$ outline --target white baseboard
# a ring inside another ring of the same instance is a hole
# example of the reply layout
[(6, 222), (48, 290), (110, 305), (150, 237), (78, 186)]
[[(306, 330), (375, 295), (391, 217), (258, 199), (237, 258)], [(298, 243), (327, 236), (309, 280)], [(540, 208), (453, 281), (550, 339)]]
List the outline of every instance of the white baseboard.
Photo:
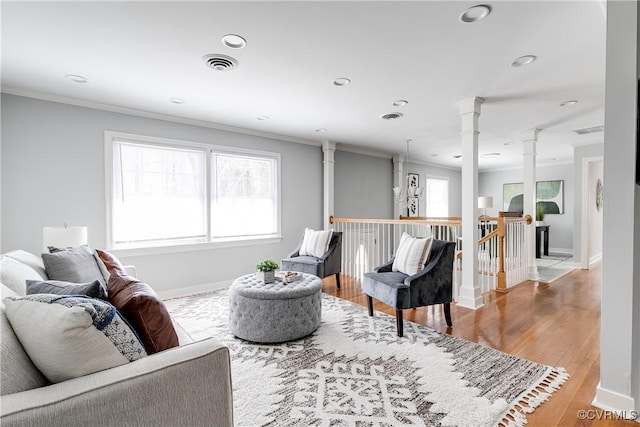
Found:
[(596, 262), (601, 260), (602, 258), (602, 253), (598, 253), (598, 254), (591, 256), (589, 260), (589, 265), (590, 265)]
[(630, 418), (635, 414), (635, 403), (633, 398), (613, 391), (602, 388), (601, 384), (599, 383), (596, 390), (596, 394), (594, 400), (592, 401), (592, 405), (603, 410), (619, 413)]
[(569, 248), (554, 248), (550, 247), (549, 250), (550, 253), (556, 253), (560, 254), (573, 255), (573, 249)]
[(229, 280), (227, 281), (217, 282), (213, 283), (209, 283), (198, 285), (182, 288), (173, 289), (161, 291), (158, 292), (159, 297), (164, 300), (167, 299), (181, 297), (223, 289), (229, 288), (233, 281)]

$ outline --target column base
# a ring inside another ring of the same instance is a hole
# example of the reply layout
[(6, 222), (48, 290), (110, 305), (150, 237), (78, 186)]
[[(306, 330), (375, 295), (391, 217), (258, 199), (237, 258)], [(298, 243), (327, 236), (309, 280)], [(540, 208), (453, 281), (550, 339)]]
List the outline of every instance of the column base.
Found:
[(537, 266), (534, 265), (533, 267), (529, 267), (528, 272), (528, 280), (534, 281), (538, 281), (540, 278)]
[(601, 384), (599, 383), (596, 390), (596, 394), (592, 403), (593, 406), (608, 411), (614, 412), (628, 419), (633, 419), (638, 416), (635, 410), (635, 403), (633, 398), (613, 391), (602, 388)]
[(458, 296), (457, 301), (457, 306), (468, 308), (475, 310), (484, 306), (482, 295), (476, 295), (475, 289), (466, 289), (462, 287)]

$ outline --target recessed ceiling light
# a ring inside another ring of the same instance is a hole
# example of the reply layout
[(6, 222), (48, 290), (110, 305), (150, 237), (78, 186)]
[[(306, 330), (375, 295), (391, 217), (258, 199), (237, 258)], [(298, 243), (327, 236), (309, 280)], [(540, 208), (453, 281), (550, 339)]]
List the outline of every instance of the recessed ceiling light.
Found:
[(315, 129), (315, 132), (325, 132), (326, 130), (326, 128), (319, 128)]
[(438, 154), (437, 153), (433, 153), (429, 155), (432, 157), (438, 157)]
[(576, 100), (568, 100), (570, 101), (566, 101), (560, 104), (561, 107), (567, 106), (571, 106), (576, 104), (579, 102)]
[(511, 67), (520, 67), (528, 65), (535, 61), (538, 58), (534, 55), (526, 55), (515, 59), (511, 64)]
[(485, 158), (496, 157), (500, 156), (501, 154), (502, 153), (494, 152), (492, 153), (487, 153), (482, 155), (481, 157)]
[(487, 5), (476, 5), (467, 9), (459, 16), (459, 20), (464, 23), (469, 23), (476, 22), (488, 16), (491, 12), (491, 7)]
[(71, 81), (76, 83), (80, 83), (83, 84), (88, 82), (88, 79), (84, 77), (79, 75), (68, 74), (64, 77)]
[(387, 113), (380, 116), (381, 119), (386, 120), (394, 120), (403, 117), (403, 114), (398, 112), (393, 112), (391, 113)]
[(408, 101), (406, 100), (396, 100), (398, 101), (394, 101), (393, 104), (395, 106), (404, 106), (408, 104)]
[(269, 120), (270, 118), (269, 116), (263, 115), (262, 116), (258, 116), (257, 119), (257, 120), (264, 121)]
[(242, 37), (238, 35), (234, 34), (228, 34), (222, 37), (222, 43), (226, 46), (233, 49), (240, 49), (245, 47), (246, 45), (246, 40)]
[(175, 104), (182, 104), (186, 101), (184, 99), (175, 97), (174, 98), (170, 98), (169, 101)]
[(333, 83), (336, 86), (345, 86), (347, 85), (352, 81), (348, 78), (338, 78), (334, 80)]
[(453, 158), (456, 159), (461, 159), (462, 157), (462, 155), (454, 155)]
[(515, 142), (513, 141), (507, 141), (509, 142), (505, 142), (504, 145), (507, 146), (515, 144)]

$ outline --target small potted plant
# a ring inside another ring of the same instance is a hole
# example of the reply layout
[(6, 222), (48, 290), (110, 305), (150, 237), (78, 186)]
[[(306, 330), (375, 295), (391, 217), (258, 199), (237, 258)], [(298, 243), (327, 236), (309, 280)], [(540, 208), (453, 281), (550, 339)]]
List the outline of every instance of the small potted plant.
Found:
[(536, 216), (536, 225), (539, 226), (544, 225), (544, 220), (545, 212), (544, 207), (540, 204), (539, 203), (536, 207), (535, 218)]
[(280, 266), (274, 261), (270, 259), (266, 259), (257, 264), (256, 268), (260, 274), (261, 278), (264, 283), (273, 283), (275, 280), (275, 272)]

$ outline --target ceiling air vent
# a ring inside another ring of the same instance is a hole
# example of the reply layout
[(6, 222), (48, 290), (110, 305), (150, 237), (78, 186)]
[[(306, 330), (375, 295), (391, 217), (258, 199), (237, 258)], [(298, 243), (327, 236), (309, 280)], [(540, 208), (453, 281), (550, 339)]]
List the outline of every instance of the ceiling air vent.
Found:
[(384, 120), (394, 120), (399, 118), (403, 116), (403, 114), (398, 112), (392, 112), (394, 113), (389, 113), (381, 115), (380, 118)]
[(593, 127), (574, 130), (574, 132), (580, 135), (590, 134), (595, 133), (601, 132), (604, 130), (604, 126), (600, 125), (601, 126), (597, 126)]
[(208, 67), (218, 71), (229, 71), (234, 69), (238, 67), (238, 62), (236, 59), (226, 55), (218, 54), (210, 54), (204, 56), (203, 59)]

